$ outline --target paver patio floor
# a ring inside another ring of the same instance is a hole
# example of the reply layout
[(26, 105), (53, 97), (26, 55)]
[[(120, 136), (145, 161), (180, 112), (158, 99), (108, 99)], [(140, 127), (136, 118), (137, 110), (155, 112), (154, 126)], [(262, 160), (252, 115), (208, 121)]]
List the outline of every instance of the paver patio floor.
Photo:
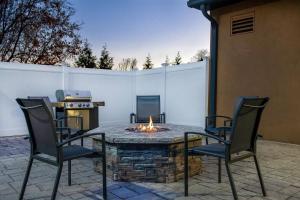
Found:
[[(239, 199), (249, 199), (253, 200), (266, 199), (282, 200), (284, 199), (293, 200), (300, 199), (300, 146), (266, 141), (258, 141), (258, 156), (267, 191), (268, 196), (263, 198), (261, 192), (253, 160), (250, 159), (232, 164), (233, 175), (239, 196)], [(130, 200), (142, 200), (191, 199), (189, 200), (203, 199), (207, 200), (214, 199), (232, 199), (231, 192), (224, 166), (223, 169), (222, 184), (217, 184), (217, 160), (214, 158), (203, 157), (203, 161), (204, 169), (203, 173), (190, 179), (190, 196), (187, 198), (183, 197), (183, 181), (168, 184), (148, 183), (137, 183), (115, 182), (108, 179), (108, 199), (117, 200), (123, 199)], [(0, 200), (13, 200), (17, 199), (24, 176), (27, 165), (29, 149), (29, 142), (19, 137), (8, 137), (4, 138), (0, 138)], [(59, 186), (57, 198), (66, 200), (73, 199), (101, 199), (101, 175), (94, 172), (92, 159), (81, 159), (72, 161), (72, 186), (67, 186), (67, 167), (64, 168)], [(25, 194), (25, 199), (49, 199), (52, 191), (56, 171), (56, 167), (45, 164), (38, 161), (34, 161), (33, 166)], [(90, 141), (86, 141), (88, 146)]]

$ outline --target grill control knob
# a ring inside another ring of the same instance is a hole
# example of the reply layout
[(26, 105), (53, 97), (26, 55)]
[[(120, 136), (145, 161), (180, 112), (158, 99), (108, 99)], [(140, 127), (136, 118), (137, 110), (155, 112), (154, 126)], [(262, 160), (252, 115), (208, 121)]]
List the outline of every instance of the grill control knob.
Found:
[(81, 108), (83, 106), (80, 104), (78, 104), (78, 107)]
[(90, 104), (87, 104), (86, 107), (90, 107)]
[(69, 103), (69, 107), (73, 107), (73, 106), (72, 102), (70, 105)]

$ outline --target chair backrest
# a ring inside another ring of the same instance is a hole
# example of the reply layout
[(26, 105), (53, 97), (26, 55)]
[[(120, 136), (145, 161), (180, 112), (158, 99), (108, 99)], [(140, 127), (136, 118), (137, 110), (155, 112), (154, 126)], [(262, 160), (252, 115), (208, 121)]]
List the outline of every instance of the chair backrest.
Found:
[(53, 117), (55, 116), (54, 114), (53, 107), (51, 103), (50, 98), (47, 96), (28, 96), (28, 99), (43, 99), (50, 112)]
[(160, 118), (160, 96), (158, 95), (152, 95), (150, 96), (137, 96), (137, 103), (136, 108), (137, 112), (136, 117), (136, 122), (139, 123), (148, 123), (149, 121), (149, 116), (151, 116), (154, 123), (161, 123)]
[(41, 153), (53, 156), (58, 156), (57, 147), (58, 141), (55, 129), (53, 118), (44, 100), (42, 99), (22, 99), (18, 98), (16, 100), (23, 112), (25, 117), (28, 128), (29, 133), (32, 147), (33, 154)]
[(263, 98), (255, 97), (240, 97), (237, 102), (237, 106), (235, 107), (234, 116), (233, 114), (232, 132), (230, 138), (231, 143), (230, 148), (230, 153), (235, 153), (248, 150), (255, 151), (255, 145), (257, 137), (258, 132), (258, 128), (260, 123), (262, 113), (269, 99), (268, 97)]

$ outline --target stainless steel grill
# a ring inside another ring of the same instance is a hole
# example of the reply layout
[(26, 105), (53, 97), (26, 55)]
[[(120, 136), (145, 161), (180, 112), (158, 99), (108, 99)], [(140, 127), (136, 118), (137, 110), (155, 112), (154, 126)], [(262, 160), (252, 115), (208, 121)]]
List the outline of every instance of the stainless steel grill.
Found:
[[(57, 102), (53, 103), (53, 105), (56, 109), (56, 116), (79, 116), (83, 117), (83, 129), (88, 130), (99, 127), (98, 114), (98, 107), (106, 105), (104, 101), (96, 102), (92, 102), (92, 97), (90, 91), (80, 90), (57, 90), (56, 93)], [(78, 124), (72, 118), (65, 122), (69, 126), (67, 127), (78, 128)]]
[(56, 94), (57, 101), (65, 101), (63, 102), (72, 101), (81, 101), (88, 102), (92, 100), (91, 92), (90, 91), (78, 90), (58, 90), (57, 89)]

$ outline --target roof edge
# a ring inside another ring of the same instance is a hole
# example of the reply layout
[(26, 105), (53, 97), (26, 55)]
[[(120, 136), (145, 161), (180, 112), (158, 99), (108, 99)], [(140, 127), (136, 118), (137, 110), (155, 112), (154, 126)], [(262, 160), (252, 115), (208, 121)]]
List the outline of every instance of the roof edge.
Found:
[(201, 5), (205, 5), (208, 11), (209, 10), (213, 10), (222, 7), (228, 6), (233, 4), (236, 3), (243, 1), (244, 0), (188, 0), (187, 2), (187, 6), (191, 8), (194, 8), (200, 10)]

